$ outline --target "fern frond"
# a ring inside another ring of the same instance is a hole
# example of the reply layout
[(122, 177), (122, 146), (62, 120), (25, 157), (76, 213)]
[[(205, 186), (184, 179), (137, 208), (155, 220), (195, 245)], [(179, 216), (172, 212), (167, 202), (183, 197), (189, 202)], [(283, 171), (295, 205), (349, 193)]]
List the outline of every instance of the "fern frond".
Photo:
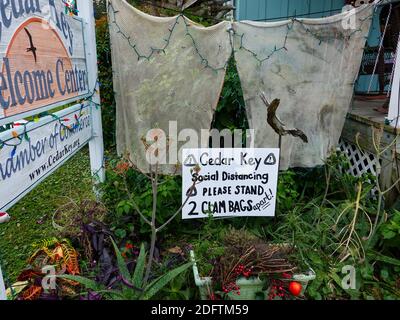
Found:
[(59, 242), (67, 245), (71, 248), (73, 248), (72, 244), (70, 240), (66, 238), (64, 238)]
[(67, 270), (69, 274), (74, 275), (79, 275), (80, 273), (78, 259), (78, 254), (76, 250), (70, 246), (62, 242), (61, 247), (63, 252), (63, 256), (66, 267)]
[(18, 276), (17, 281), (24, 281), (33, 280), (39, 277), (41, 277), (44, 275), (40, 272), (32, 269), (29, 269), (22, 271), (20, 275)]
[(61, 284), (60, 289), (62, 293), (62, 295), (64, 295), (75, 296), (77, 293), (74, 289), (66, 285), (62, 285)]
[(34, 262), (38, 256), (43, 253), (44, 253), (43, 249), (41, 248), (39, 249), (37, 249), (28, 259), (28, 264), (33, 264), (33, 260)]
[(45, 256), (43, 258), (43, 260), (47, 261), (49, 260), (53, 262), (55, 257), (54, 256), (53, 252), (46, 247), (42, 247), (38, 249), (29, 257), (28, 262), (28, 264), (35, 265), (36, 265), (36, 261), (41, 255)]
[(80, 283), (72, 280), (71, 279), (63, 278), (59, 278), (59, 280), (61, 283), (65, 283), (66, 285), (75, 287), (80, 285)]
[(53, 238), (44, 239), (36, 242), (31, 245), (35, 248), (47, 248), (52, 246), (60, 242), (57, 238), (53, 237)]
[(23, 300), (35, 300), (39, 298), (41, 294), (43, 289), (42, 287), (33, 285), (33, 286), (30, 287), (24, 290), (21, 294), (22, 301)]

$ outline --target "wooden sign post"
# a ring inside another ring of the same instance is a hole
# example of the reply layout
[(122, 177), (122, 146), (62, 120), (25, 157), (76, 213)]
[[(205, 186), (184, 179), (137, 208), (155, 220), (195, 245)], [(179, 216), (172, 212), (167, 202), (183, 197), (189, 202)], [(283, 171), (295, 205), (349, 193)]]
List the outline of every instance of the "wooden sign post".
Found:
[(1, 300), (5, 300), (7, 299), (6, 294), (5, 284), (4, 281), (2, 273), (1, 266), (0, 267), (0, 302)]
[(94, 88), (95, 91), (91, 101), (98, 106), (92, 106), (93, 135), (89, 143), (90, 153), (90, 159), (92, 174), (97, 180), (99, 182), (104, 182), (105, 178), (104, 159), (104, 147), (103, 138), (102, 119), (100, 105), (100, 97), (98, 77), (97, 54), (95, 30), (95, 21), (93, 5), (93, 1), (82, 0), (77, 2), (79, 15), (84, 20), (84, 32), (87, 66), (90, 71), (88, 74), (88, 81), (90, 88)]

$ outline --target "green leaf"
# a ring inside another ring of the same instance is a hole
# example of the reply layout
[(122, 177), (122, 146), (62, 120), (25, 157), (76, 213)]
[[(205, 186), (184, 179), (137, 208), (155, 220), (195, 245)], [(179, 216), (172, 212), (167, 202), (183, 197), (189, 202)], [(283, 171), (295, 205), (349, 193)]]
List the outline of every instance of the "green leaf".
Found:
[(126, 230), (122, 229), (117, 229), (116, 231), (115, 229), (115, 234), (118, 238), (122, 239), (125, 238), (127, 233)]
[(79, 283), (83, 285), (86, 289), (90, 289), (96, 291), (97, 291), (101, 288), (98, 283), (93, 280), (81, 276), (73, 275), (57, 275), (58, 278), (61, 278), (74, 281)]
[(113, 239), (111, 237), (111, 241), (112, 243), (116, 254), (118, 267), (121, 274), (124, 278), (124, 279), (128, 280), (132, 277), (131, 276), (125, 262), (124, 258), (123, 258), (119, 249)]
[(335, 272), (331, 272), (330, 275), (331, 279), (332, 278), (339, 288), (342, 287), (342, 280)]
[(380, 272), (380, 274), (382, 278), (382, 279), (387, 280), (389, 279), (390, 275), (387, 269), (382, 269)]
[(129, 214), (131, 210), (131, 205), (128, 201), (124, 206), (124, 212), (127, 214)]
[(52, 246), (59, 242), (60, 242), (57, 238), (53, 237), (53, 238), (44, 239), (39, 241), (32, 244), (32, 247), (37, 248), (41, 248), (45, 247), (47, 248)]
[(371, 253), (371, 258), (372, 258), (379, 261), (387, 263), (392, 265), (399, 266), (400, 266), (400, 260), (386, 256), (382, 254), (378, 253), (373, 253), (372, 255)]
[(190, 262), (177, 268), (173, 270), (161, 277), (156, 279), (151, 283), (149, 285), (145, 290), (145, 291), (142, 297), (143, 300), (148, 300), (150, 299), (162, 289), (173, 279), (180, 274), (185, 271), (192, 266), (192, 262)]
[(383, 231), (382, 234), (385, 240), (386, 239), (388, 240), (393, 238), (397, 235), (396, 234), (394, 231), (386, 229), (386, 230)]
[(137, 260), (136, 266), (133, 277), (132, 278), (133, 285), (139, 288), (143, 287), (142, 286), (142, 283), (145, 266), (146, 254), (144, 246), (142, 243), (139, 256)]
[(312, 286), (311, 285), (308, 289), (308, 295), (316, 300), (322, 300), (322, 297), (318, 289), (317, 289)]

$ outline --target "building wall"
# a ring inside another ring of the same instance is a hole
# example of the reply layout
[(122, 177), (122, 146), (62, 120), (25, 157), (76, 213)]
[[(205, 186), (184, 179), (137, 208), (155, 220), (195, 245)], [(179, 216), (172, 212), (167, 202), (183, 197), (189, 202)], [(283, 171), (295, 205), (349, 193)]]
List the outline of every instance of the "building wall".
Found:
[(281, 20), (296, 16), (297, 17), (308, 17), (315, 18), (328, 16), (340, 12), (346, 0), (235, 0), (236, 12), (235, 16), (237, 20), (255, 20), (260, 21)]

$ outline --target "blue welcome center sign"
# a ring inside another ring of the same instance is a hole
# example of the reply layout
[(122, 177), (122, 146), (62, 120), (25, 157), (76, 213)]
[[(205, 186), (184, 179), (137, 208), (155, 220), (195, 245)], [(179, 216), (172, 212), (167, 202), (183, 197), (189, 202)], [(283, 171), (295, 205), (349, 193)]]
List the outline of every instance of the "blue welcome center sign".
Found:
[[(66, 10), (67, 0), (0, 0), (0, 212), (6, 211), (83, 147), (89, 143), (91, 168), (92, 174), (99, 181), (104, 181), (104, 151), (102, 133), (100, 101), (97, 79), (98, 75), (93, 2), (86, 0), (77, 0), (77, 17)], [(0, 269), (0, 300), (6, 299), (4, 279)], [(57, 107), (60, 111), (51, 113)], [(70, 104), (74, 106), (61, 108)], [(0, 226), (7, 228), (7, 224)]]

